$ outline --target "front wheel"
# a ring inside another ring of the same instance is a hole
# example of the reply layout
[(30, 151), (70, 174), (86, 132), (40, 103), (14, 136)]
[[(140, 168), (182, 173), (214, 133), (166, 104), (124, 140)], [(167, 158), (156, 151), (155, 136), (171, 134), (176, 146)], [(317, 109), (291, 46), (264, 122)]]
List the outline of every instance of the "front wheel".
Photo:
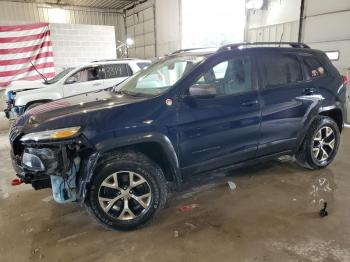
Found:
[(323, 168), (329, 165), (334, 159), (336, 155), (339, 146), (340, 140), (340, 132), (337, 123), (333, 119), (323, 116), (319, 116), (313, 123), (309, 129), (301, 148), (296, 156), (297, 162), (303, 166), (312, 169), (318, 169)]
[(142, 153), (134, 152), (126, 152), (124, 153), (117, 153), (115, 157), (109, 161), (105, 162), (93, 178), (90, 189), (88, 193), (87, 204), (88, 211), (101, 223), (109, 228), (117, 230), (131, 230), (143, 226), (151, 220), (165, 204), (167, 196), (167, 186), (165, 178), (159, 166)]

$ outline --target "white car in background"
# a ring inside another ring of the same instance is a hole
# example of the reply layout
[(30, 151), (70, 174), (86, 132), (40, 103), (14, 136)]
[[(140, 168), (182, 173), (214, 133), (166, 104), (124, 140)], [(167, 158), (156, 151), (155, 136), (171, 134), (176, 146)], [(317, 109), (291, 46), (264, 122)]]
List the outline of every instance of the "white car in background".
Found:
[(19, 81), (10, 86), (5, 90), (6, 104), (4, 111), (7, 118), (13, 119), (24, 113), (27, 110), (44, 103), (70, 96), (93, 91), (109, 88), (118, 84), (137, 72), (150, 65), (152, 61), (146, 60), (133, 59), (110, 60), (100, 60), (74, 67), (67, 68), (58, 74), (53, 78), (49, 80), (39, 81)]

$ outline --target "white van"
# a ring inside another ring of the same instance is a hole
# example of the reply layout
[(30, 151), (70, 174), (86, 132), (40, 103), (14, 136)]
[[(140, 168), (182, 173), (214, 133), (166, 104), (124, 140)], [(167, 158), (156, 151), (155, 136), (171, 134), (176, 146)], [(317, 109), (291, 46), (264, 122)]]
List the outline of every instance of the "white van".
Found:
[(6, 104), (4, 111), (7, 118), (13, 119), (24, 113), (27, 110), (44, 103), (74, 95), (107, 88), (112, 87), (144, 68), (150, 65), (152, 61), (135, 59), (123, 59), (119, 60), (103, 60), (95, 61), (75, 67), (71, 67), (67, 68), (58, 74), (52, 79), (43, 81), (19, 81), (10, 86), (5, 90)]

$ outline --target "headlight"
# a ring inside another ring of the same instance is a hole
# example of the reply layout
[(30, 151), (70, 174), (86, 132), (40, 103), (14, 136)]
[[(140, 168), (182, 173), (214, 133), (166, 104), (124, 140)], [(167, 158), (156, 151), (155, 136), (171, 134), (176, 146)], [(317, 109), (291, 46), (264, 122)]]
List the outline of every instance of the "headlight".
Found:
[(32, 133), (25, 135), (19, 140), (24, 141), (28, 141), (32, 140), (34, 141), (47, 140), (58, 139), (69, 138), (74, 136), (79, 132), (80, 128), (81, 127), (69, 127), (71, 128), (67, 128), (52, 130), (44, 131), (40, 132)]

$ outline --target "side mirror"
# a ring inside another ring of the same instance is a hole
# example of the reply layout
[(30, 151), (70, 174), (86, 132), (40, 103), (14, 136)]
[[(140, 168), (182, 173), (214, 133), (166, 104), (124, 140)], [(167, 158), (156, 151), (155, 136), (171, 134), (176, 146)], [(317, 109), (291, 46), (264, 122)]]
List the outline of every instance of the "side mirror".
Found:
[(193, 97), (200, 98), (212, 98), (216, 96), (216, 87), (210, 84), (194, 84), (196, 85), (192, 85), (189, 89), (189, 95)]
[(76, 82), (77, 80), (73, 77), (69, 77), (65, 82), (65, 84), (72, 84)]

